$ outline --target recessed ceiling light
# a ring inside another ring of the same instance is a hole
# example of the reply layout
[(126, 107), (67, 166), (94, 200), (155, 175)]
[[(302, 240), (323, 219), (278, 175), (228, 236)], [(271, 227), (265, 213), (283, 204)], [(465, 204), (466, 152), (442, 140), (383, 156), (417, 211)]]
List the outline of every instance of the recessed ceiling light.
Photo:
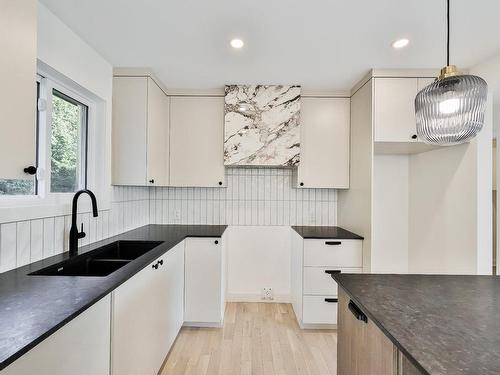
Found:
[(404, 38), (397, 40), (392, 43), (392, 47), (396, 49), (404, 48), (405, 47), (409, 44), (409, 40), (405, 38)]
[(243, 40), (235, 38), (230, 41), (230, 44), (233, 48), (238, 49), (242, 48), (244, 45), (244, 44)]

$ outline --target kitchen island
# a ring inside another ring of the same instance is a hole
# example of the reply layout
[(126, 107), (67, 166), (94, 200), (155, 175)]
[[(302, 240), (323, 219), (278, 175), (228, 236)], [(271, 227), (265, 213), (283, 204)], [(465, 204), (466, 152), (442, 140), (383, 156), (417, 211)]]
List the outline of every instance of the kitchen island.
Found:
[(333, 278), (339, 285), (338, 371), (339, 375), (372, 374), (500, 374), (500, 278), (493, 276), (413, 275), (334, 274)]

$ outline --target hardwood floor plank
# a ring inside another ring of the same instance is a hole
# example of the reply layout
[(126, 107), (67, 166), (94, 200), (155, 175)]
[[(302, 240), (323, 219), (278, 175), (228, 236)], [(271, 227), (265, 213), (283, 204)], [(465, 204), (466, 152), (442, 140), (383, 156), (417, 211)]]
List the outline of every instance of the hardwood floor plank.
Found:
[(163, 367), (161, 375), (293, 375), (297, 374), (320, 375), (336, 375), (336, 356), (337, 334), (335, 330), (301, 330), (298, 325), (291, 305), (282, 303), (227, 303), (224, 324), (222, 329), (183, 327)]

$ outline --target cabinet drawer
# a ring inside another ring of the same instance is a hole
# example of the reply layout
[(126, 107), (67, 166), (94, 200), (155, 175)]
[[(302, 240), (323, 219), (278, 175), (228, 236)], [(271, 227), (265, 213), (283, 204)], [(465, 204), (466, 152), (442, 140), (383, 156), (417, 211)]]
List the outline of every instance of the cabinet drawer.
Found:
[(303, 293), (307, 295), (331, 295), (336, 296), (338, 287), (336, 282), (332, 278), (330, 273), (326, 271), (339, 271), (343, 273), (361, 273), (363, 269), (359, 268), (331, 267), (304, 267), (303, 280)]
[(304, 240), (304, 266), (317, 266), (321, 267), (326, 266), (351, 267), (362, 267), (362, 240), (324, 240), (314, 239), (312, 240)]
[(337, 297), (333, 296), (303, 296), (303, 324), (337, 324), (337, 302), (328, 302), (324, 299), (332, 299), (336, 301)]

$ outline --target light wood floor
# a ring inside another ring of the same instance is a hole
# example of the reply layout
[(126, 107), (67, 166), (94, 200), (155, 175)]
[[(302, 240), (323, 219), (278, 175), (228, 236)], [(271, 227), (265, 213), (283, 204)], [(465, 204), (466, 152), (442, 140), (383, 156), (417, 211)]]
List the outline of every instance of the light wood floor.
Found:
[(227, 303), (223, 329), (207, 328), (182, 328), (180, 333), (164, 365), (161, 375), (182, 374), (192, 374), (196, 375), (215, 374), (231, 375), (236, 374), (277, 374), (281, 375), (304, 374), (316, 375), (327, 374), (336, 374), (336, 357), (337, 335), (336, 330), (300, 330), (290, 304), (258, 303)]

